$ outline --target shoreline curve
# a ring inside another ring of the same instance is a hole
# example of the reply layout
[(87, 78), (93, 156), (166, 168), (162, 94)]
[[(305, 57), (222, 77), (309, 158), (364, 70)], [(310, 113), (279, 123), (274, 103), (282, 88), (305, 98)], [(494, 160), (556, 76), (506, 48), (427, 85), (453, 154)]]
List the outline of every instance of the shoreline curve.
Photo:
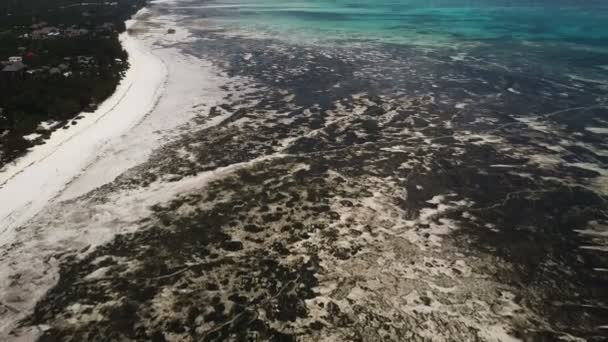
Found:
[[(142, 40), (130, 35), (128, 30), (120, 35), (120, 41), (129, 56), (129, 68), (113, 94), (100, 105), (95, 112), (84, 114), (82, 119), (75, 125), (55, 131), (45, 143), (34, 147), (26, 154), (0, 170), (0, 246), (10, 242), (16, 233), (15, 229), (24, 224), (54, 200), (70, 182), (85, 170), (95, 159), (99, 151), (108, 143), (124, 134), (139, 124), (155, 107), (162, 94), (168, 71), (163, 62)], [(127, 21), (127, 29), (135, 23), (136, 19)], [(136, 18), (145, 8), (132, 17)]]

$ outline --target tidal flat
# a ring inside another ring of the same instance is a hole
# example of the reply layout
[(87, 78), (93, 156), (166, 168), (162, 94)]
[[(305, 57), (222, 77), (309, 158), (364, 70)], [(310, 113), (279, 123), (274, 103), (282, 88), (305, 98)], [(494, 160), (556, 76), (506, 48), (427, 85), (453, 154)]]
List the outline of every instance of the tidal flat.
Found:
[[(605, 8), (600, 5), (580, 27), (594, 28), (593, 36), (584, 38), (575, 28), (565, 32), (547, 18), (531, 28), (530, 20), (509, 31), (505, 22), (494, 23), (496, 36), (477, 36), (489, 13), (500, 17), (499, 6), (474, 17), (478, 30), (421, 32), (434, 38), (414, 41), (385, 39), (386, 33), (366, 27), (368, 34), (327, 34), (318, 40), (319, 32), (279, 25), (287, 16), (328, 22), (350, 33), (353, 29), (334, 22), (357, 19), (361, 10), (331, 11), (324, 6), (282, 9), (283, 16), (268, 16), (275, 3), (241, 5), (200, 1), (170, 1), (153, 4), (135, 26), (135, 37), (161, 37), (153, 46), (173, 49), (186, 58), (203, 61), (205, 73), (217, 76), (212, 106), (206, 98), (178, 107), (191, 116), (143, 160), (92, 191), (51, 203), (22, 228), (23, 236), (4, 249), (2, 261), (25, 257), (40, 261), (41, 273), (23, 271), (24, 262), (15, 263), (3, 302), (18, 301), (20, 285), (51, 273), (57, 276), (26, 317), (15, 325), (8, 336), (30, 334), (40, 341), (604, 341), (607, 337), (608, 253), (608, 139), (608, 71), (604, 68), (608, 47), (599, 42), (607, 35), (594, 20)], [(469, 11), (434, 9), (407, 15), (460, 22)], [(102, 243), (85, 239), (86, 234), (105, 234)], [(540, 7), (522, 13), (538, 20)], [(260, 27), (261, 18), (275, 18)], [(528, 32), (525, 37), (504, 32)], [(164, 34), (173, 27), (176, 36)], [(164, 111), (168, 117), (181, 111)], [(56, 237), (57, 230), (69, 238)]]

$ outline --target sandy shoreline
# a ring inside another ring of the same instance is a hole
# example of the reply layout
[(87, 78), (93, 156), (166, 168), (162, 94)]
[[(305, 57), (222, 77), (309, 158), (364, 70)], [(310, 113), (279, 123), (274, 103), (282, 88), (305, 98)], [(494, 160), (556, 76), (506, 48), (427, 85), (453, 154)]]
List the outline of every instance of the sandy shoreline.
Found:
[[(34, 147), (24, 156), (4, 168), (0, 174), (0, 245), (7, 246), (17, 243), (23, 226), (45, 208), (57, 201), (60, 194), (73, 182), (86, 173), (88, 169), (94, 165), (100, 154), (111, 152), (121, 136), (127, 133), (139, 124), (157, 105), (163, 91), (168, 75), (168, 70), (162, 60), (153, 54), (152, 50), (144, 41), (125, 32), (119, 37), (129, 56), (130, 68), (112, 96), (100, 105), (94, 113), (86, 113), (77, 125), (54, 132), (45, 144)], [(0, 337), (5, 336), (14, 326), (15, 322), (25, 317), (51, 284), (45, 283), (17, 304), (9, 306), (17, 311), (6, 315), (0, 313)], [(5, 266), (0, 268), (0, 302), (5, 307), (15, 293), (9, 289), (10, 278), (18, 269), (9, 256), (4, 256)], [(114, 179), (102, 175), (84, 185), (80, 184), (79, 192), (85, 193)], [(120, 168), (110, 175), (116, 176), (124, 169)], [(136, 21), (130, 20), (128, 26), (133, 25)], [(22, 336), (27, 341), (33, 336)], [(45, 274), (50, 270), (40, 270)]]
[(12, 236), (15, 228), (25, 223), (37, 213), (64, 189), (68, 183), (85, 170), (94, 159), (98, 152), (137, 124), (154, 108), (163, 88), (163, 84), (167, 76), (167, 71), (161, 60), (157, 57), (140, 41), (124, 32), (120, 38), (123, 45), (129, 54), (131, 66), (113, 95), (108, 99), (93, 113), (87, 113), (78, 124), (55, 132), (45, 144), (34, 147), (30, 152), (5, 168), (0, 174), (0, 242), (4, 242)]
[(34, 341), (44, 327), (22, 327), (15, 331), (16, 323), (31, 314), (35, 306), (58, 281), (61, 258), (71, 253), (83, 255), (110, 241), (118, 234), (129, 232), (137, 228), (133, 221), (147, 214), (150, 206), (157, 200), (139, 196), (118, 189), (111, 203), (95, 203), (95, 189), (111, 182), (126, 171), (147, 161), (153, 152), (188, 128), (194, 116), (206, 115), (225, 93), (220, 87), (226, 80), (209, 62), (182, 53), (178, 45), (192, 37), (186, 29), (177, 28), (176, 34), (166, 35), (167, 29), (175, 27), (174, 18), (150, 15), (150, 9), (145, 8), (126, 24), (132, 31), (121, 35), (121, 42), (129, 54), (131, 67), (113, 95), (101, 105), (96, 112), (85, 114), (78, 124), (55, 132), (46, 143), (35, 147), (26, 155), (0, 172), (0, 244), (4, 249), (4, 254), (0, 255), (0, 340), (23, 341)]
[[(348, 42), (322, 46), (238, 36), (236, 28), (215, 29), (229, 15), (178, 8), (192, 0), (170, 1), (168, 5), (156, 3), (140, 14), (129, 32), (165, 66), (166, 77), (151, 111), (99, 144), (77, 173), (45, 203), (40, 211), (0, 240), (0, 340), (17, 341), (215, 341), (238, 340), (289, 341), (507, 341), (550, 340), (579, 341), (605, 337), (606, 249), (608, 226), (608, 202), (598, 186), (605, 178), (602, 157), (608, 149), (597, 129), (606, 126), (603, 109), (595, 112), (606, 91), (595, 83), (572, 85), (571, 71), (579, 71), (589, 80), (585, 63), (548, 64), (550, 75), (535, 72), (554, 58), (555, 46), (538, 51), (487, 41), (489, 49), (467, 50), (464, 56), (451, 49), (431, 51), (418, 47)], [(514, 52), (526, 57), (525, 69), (500, 67), (515, 65)], [(65, 161), (31, 166), (48, 172)], [(96, 123), (86, 136), (106, 131)], [(579, 52), (562, 56), (569, 58), (593, 57)]]

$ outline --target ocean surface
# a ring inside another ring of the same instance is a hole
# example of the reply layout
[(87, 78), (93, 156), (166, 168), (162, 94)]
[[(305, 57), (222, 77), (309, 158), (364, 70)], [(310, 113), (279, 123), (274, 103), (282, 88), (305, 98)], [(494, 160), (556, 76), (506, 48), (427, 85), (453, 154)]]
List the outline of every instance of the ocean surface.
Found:
[(572, 77), (605, 82), (608, 75), (608, 24), (608, 4), (604, 1), (584, 1), (562, 0), (553, 1), (507, 0), (476, 1), (454, 0), (439, 1), (421, 0), (377, 1), (298, 1), (250, 0), (244, 1), (221, 0), (217, 1), (184, 1), (173, 10), (196, 18), (200, 25), (203, 21), (209, 28), (224, 30), (227, 34), (256, 39), (269, 39), (297, 45), (365, 48), (380, 51), (394, 45), (451, 54), (451, 58), (465, 62), (491, 64), (516, 71), (541, 71), (553, 77)]
[[(162, 95), (160, 115), (194, 117), (146, 161), (104, 186), (71, 202), (57, 203), (34, 221), (36, 229), (70, 229), (76, 232), (98, 226), (125, 233), (91, 251), (77, 247), (58, 256), (60, 279), (21, 326), (35, 326), (44, 341), (144, 340), (161, 341), (607, 341), (608, 330), (608, 3), (604, 1), (442, 1), (438, 0), (386, 1), (171, 0), (154, 2), (130, 32), (182, 58), (165, 58), (170, 78), (179, 91)], [(13, 283), (29, 281), (21, 274)], [(205, 94), (215, 93), (212, 105)]]
[(285, 39), (297, 38), (326, 41), (339, 40), (377, 40), (408, 44), (459, 44), (467, 42), (501, 41), (505, 42), (556, 43), (565, 43), (598, 48), (606, 47), (608, 43), (608, 28), (606, 24), (608, 5), (605, 1), (532, 1), (528, 0), (502, 1), (491, 0), (487, 1), (445, 0), (354, 1), (350, 0), (324, 1), (267, 1), (253, 0), (241, 1), (228, 0), (204, 2), (206, 16), (260, 34), (266, 34)]

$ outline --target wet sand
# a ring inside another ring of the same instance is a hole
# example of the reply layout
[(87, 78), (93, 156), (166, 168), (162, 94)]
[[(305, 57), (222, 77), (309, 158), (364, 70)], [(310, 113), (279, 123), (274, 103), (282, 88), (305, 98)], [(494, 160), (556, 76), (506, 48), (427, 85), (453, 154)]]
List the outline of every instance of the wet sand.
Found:
[[(137, 36), (154, 40), (157, 54), (168, 48), (175, 58), (162, 58), (170, 67), (165, 94), (146, 121), (121, 139), (143, 148), (108, 153), (55, 202), (47, 206), (23, 228), (1, 257), (8, 270), (3, 303), (23, 306), (26, 319), (13, 328), (11, 338), (34, 331), (41, 341), (86, 340), (218, 341), (233, 340), (286, 341), (488, 341), (605, 339), (607, 274), (607, 178), (608, 146), (604, 138), (607, 86), (593, 70), (565, 61), (547, 66), (540, 62), (560, 51), (549, 46), (525, 47), (525, 62), (512, 56), (521, 46), (493, 42), (456, 52), (452, 46), (435, 48), (388, 44), (312, 46), (265, 37), (254, 37), (211, 26), (194, 8), (162, 1), (141, 18)], [(88, 184), (109, 170), (111, 181), (89, 192)], [(170, 119), (180, 117), (177, 129), (152, 135)], [(577, 60), (601, 59), (598, 51), (576, 52)], [(47, 295), (23, 303), (26, 292), (43, 294)], [(130, 166), (127, 171), (111, 169), (116, 161)], [(166, 35), (168, 28), (176, 29), (176, 36)]]

